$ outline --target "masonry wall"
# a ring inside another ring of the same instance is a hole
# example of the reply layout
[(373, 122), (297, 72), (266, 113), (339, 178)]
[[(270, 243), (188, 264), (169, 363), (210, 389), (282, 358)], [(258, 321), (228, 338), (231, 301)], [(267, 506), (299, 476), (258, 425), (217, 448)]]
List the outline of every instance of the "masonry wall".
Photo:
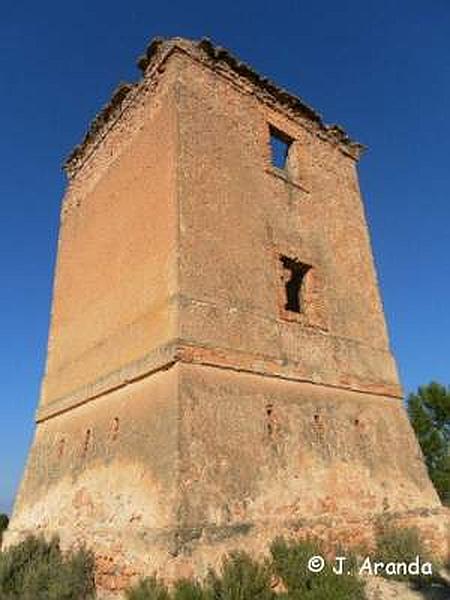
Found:
[[(281, 371), (285, 376), (395, 395), (401, 395), (395, 364), (390, 352), (357, 179), (355, 160), (311, 131), (307, 123), (296, 122), (277, 110), (268, 108), (242, 86), (238, 87), (204, 67), (186, 59), (179, 82), (180, 148), (178, 168), (180, 215), (180, 246), (181, 338), (189, 344), (203, 348), (203, 359), (195, 349), (198, 360), (239, 362), (247, 367)], [(280, 279), (280, 254), (296, 257), (312, 265), (317, 286), (312, 308), (314, 314), (306, 327), (287, 318), (283, 311), (283, 285)], [(270, 165), (269, 123), (296, 139), (291, 182)]]
[[(353, 159), (300, 116), (261, 101), (250, 84), (222, 65), (212, 72), (205, 57), (189, 43), (177, 41), (153, 65), (117, 115), (83, 150), (81, 167), (71, 179), (63, 207), (47, 363), (36, 433), (6, 542), (10, 544), (31, 532), (61, 533), (64, 547), (83, 542), (95, 550), (100, 591), (122, 590), (134, 576), (158, 572), (167, 577), (205, 573), (209, 564), (218, 562), (222, 553), (238, 547), (259, 554), (277, 534), (316, 535), (330, 541), (371, 542), (376, 519), (396, 517), (409, 524), (421, 524), (441, 555), (447, 539), (440, 503), (428, 478), (420, 451), (400, 401), (401, 391), (388, 340)], [(306, 314), (293, 316), (285, 310), (280, 254), (297, 258), (312, 266)], [(269, 123), (296, 140), (289, 158), (289, 176), (270, 163)]]
[(175, 159), (177, 136), (175, 97), (176, 67), (143, 83), (135, 100), (128, 103), (107, 135), (97, 141), (81, 168), (71, 180), (63, 202), (46, 372), (43, 383), (37, 427), (6, 540), (10, 545), (30, 533), (59, 534), (64, 548), (83, 543), (95, 550), (98, 586), (112, 590), (126, 587), (134, 573), (149, 571), (169, 560), (176, 520), (178, 472), (178, 367), (174, 363), (176, 331), (177, 251)]
[(270, 521), (287, 522), (302, 518), (346, 516), (350, 520), (361, 519), (368, 515), (385, 511), (407, 511), (439, 503), (427, 476), (418, 445), (400, 401), (359, 392), (350, 392), (304, 382), (297, 382), (199, 365), (182, 365), (180, 387), (182, 413), (182, 457), (186, 522), (192, 527), (206, 523), (221, 526)]
[(305, 537), (312, 535), (322, 539), (326, 545), (342, 544), (346, 547), (373, 544), (376, 526), (390, 522), (419, 527), (431, 547), (444, 557), (448, 551), (448, 521), (428, 477), (418, 445), (401, 402), (391, 398), (313, 384), (201, 365), (182, 365), (180, 371), (180, 530), (183, 542), (182, 553), (194, 572), (205, 572), (211, 562), (219, 562), (223, 553), (238, 548), (261, 555), (267, 552), (268, 544), (279, 535)]
[(46, 405), (145, 356), (154, 348), (166, 343), (175, 336), (176, 322), (173, 299), (176, 288), (175, 166), (176, 118), (170, 72), (162, 88), (151, 94), (144, 94), (139, 103), (122, 115), (120, 122), (99, 145), (70, 185), (64, 203), (56, 270), (47, 367), (44, 381), (41, 406)]
[(16, 501), (8, 543), (13, 543), (28, 533), (49, 535), (58, 533), (65, 548), (82, 543), (94, 549), (98, 560), (99, 585), (116, 586), (121, 577), (126, 586), (132, 573), (155, 569), (155, 564), (163, 566), (168, 560), (177, 518), (178, 476), (178, 366), (159, 372), (39, 424), (20, 491)]

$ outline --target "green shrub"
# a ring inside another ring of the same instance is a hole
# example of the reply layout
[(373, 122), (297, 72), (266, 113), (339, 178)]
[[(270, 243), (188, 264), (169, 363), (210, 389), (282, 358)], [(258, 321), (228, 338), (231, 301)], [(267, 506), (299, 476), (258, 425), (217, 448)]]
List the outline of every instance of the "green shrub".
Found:
[(9, 522), (9, 517), (5, 514), (0, 514), (0, 546), (1, 544), (4, 531), (8, 528)]
[[(392, 526), (379, 527), (376, 537), (376, 547), (372, 558), (372, 562), (379, 561), (385, 563), (402, 563), (411, 564), (418, 556), (422, 563), (426, 561), (432, 562), (433, 566), (433, 573), (437, 575), (437, 567), (432, 561), (432, 559), (425, 547), (416, 528), (400, 528)], [(434, 582), (435, 576), (423, 575), (396, 574), (390, 575), (383, 571), (379, 574), (389, 579), (406, 580), (419, 585), (429, 584)]]
[(412, 425), (416, 434), (424, 456), (429, 475), (443, 503), (450, 507), (450, 387), (434, 382), (427, 385), (419, 387), (417, 393), (411, 393), (408, 398), (408, 414)]
[(287, 600), (362, 600), (366, 598), (364, 590), (364, 582), (357, 577), (354, 572), (355, 563), (353, 559), (345, 564), (344, 574), (339, 575), (333, 571), (331, 564), (326, 563), (324, 569), (319, 573), (312, 573), (308, 568), (308, 562), (311, 557), (324, 554), (319, 544), (312, 540), (297, 542), (293, 541), (288, 542), (282, 538), (277, 538), (271, 546), (271, 552), (274, 572), (281, 580), (286, 590), (281, 596)]
[(0, 533), (6, 530), (9, 524), (9, 517), (5, 514), (1, 513), (3, 514), (0, 514)]
[(75, 553), (62, 554), (57, 537), (48, 543), (42, 538), (30, 536), (21, 543), (8, 549), (0, 555), (0, 600), (87, 600), (95, 597), (94, 589), (94, 560), (92, 554), (82, 549)]
[(185, 579), (181, 579), (175, 582), (172, 593), (170, 593), (165, 583), (154, 576), (144, 579), (126, 592), (126, 600), (209, 600), (207, 593), (198, 582)]
[(173, 600), (209, 600), (208, 593), (203, 589), (202, 585), (198, 582), (185, 579), (181, 579), (176, 582), (174, 587), (173, 596)]
[[(345, 563), (346, 568), (341, 576), (334, 572), (331, 564), (327, 564), (322, 572), (318, 574), (311, 573), (307, 567), (309, 559), (313, 556), (324, 553), (314, 541), (300, 542), (287, 542), (280, 537), (271, 546), (271, 560), (257, 562), (244, 552), (235, 552), (228, 555), (223, 559), (221, 567), (218, 571), (211, 569), (203, 583), (187, 579), (178, 580), (170, 591), (163, 582), (154, 577), (143, 580), (126, 594), (127, 600), (313, 600), (365, 600), (364, 582), (356, 576), (356, 561), (352, 559)], [(278, 591), (274, 591), (274, 586), (279, 583)], [(347, 552), (341, 555), (349, 557)], [(348, 568), (352, 573), (345, 573)]]
[(205, 598), (216, 600), (272, 600), (276, 598), (276, 595), (272, 588), (272, 576), (270, 567), (267, 562), (259, 563), (255, 561), (248, 555), (244, 552), (234, 552), (224, 558), (222, 564), (221, 570), (219, 574), (212, 570), (209, 572), (206, 585), (206, 594)]
[(376, 546), (375, 557), (385, 562), (413, 561), (417, 555), (425, 557), (426, 553), (417, 530), (413, 528), (406, 528), (402, 529), (393, 527), (385, 528), (379, 528), (376, 539)]
[(126, 600), (170, 600), (170, 594), (165, 584), (154, 576), (142, 580), (126, 592)]

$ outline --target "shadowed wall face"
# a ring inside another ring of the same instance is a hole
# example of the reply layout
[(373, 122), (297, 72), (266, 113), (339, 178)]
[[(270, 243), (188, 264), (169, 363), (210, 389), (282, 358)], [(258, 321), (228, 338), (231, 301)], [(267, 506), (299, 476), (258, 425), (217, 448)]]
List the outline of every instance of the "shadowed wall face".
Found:
[(118, 131), (114, 131), (70, 186), (65, 197), (58, 253), (47, 366), (41, 403), (45, 405), (97, 380), (142, 357), (175, 337), (175, 318), (173, 298), (176, 291), (175, 176), (176, 119), (172, 88), (160, 89), (158, 100), (136, 107), (133, 115), (126, 114)]

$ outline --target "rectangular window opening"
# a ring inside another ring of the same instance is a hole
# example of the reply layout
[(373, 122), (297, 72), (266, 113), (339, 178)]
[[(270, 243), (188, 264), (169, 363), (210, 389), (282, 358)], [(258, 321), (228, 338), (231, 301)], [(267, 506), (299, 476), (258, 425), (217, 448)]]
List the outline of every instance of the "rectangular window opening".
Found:
[(284, 171), (287, 168), (289, 152), (293, 139), (284, 133), (271, 126), (269, 127), (270, 133), (271, 159), (272, 165)]
[(285, 290), (285, 302), (284, 306), (285, 310), (295, 313), (304, 313), (304, 284), (306, 275), (311, 267), (299, 261), (295, 258), (290, 258), (280, 254), (280, 261), (284, 270), (283, 279)]

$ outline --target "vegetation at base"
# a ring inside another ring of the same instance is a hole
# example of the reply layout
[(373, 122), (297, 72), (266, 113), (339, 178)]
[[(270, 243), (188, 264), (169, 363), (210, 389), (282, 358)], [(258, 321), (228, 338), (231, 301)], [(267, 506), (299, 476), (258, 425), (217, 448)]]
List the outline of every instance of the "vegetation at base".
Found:
[(406, 565), (413, 563), (419, 556), (420, 564), (427, 562), (431, 563), (431, 568), (432, 574), (424, 574), (420, 572), (418, 574), (398, 573), (390, 575), (383, 571), (379, 574), (387, 579), (393, 579), (401, 581), (407, 581), (417, 588), (421, 588), (428, 587), (435, 584), (450, 590), (448, 582), (440, 574), (440, 567), (446, 567), (446, 565), (439, 565), (432, 557), (420, 538), (419, 531), (415, 528), (401, 528), (390, 526), (379, 527), (376, 539), (376, 547), (372, 555), (372, 563), (379, 561), (385, 563), (406, 563)]
[(324, 553), (319, 545), (313, 541), (289, 542), (280, 537), (271, 545), (271, 557), (261, 562), (256, 561), (244, 552), (233, 552), (225, 557), (219, 570), (210, 570), (203, 583), (192, 580), (178, 580), (171, 590), (160, 580), (155, 577), (146, 578), (129, 590), (126, 595), (127, 600), (362, 600), (366, 598), (364, 591), (364, 582), (355, 575), (338, 575), (333, 572), (331, 565), (327, 564), (321, 573), (313, 574), (307, 568), (308, 560), (313, 556)]
[(154, 600), (170, 600), (170, 595), (167, 586), (163, 581), (156, 578), (156, 575), (151, 577), (148, 577), (142, 580), (136, 585), (127, 591), (125, 595), (127, 600), (145, 600), (149, 599)]
[[(318, 541), (311, 539), (296, 541), (277, 538), (270, 547), (270, 556), (259, 562), (240, 550), (224, 556), (219, 570), (210, 569), (204, 580), (179, 579), (170, 587), (165, 581), (154, 576), (143, 579), (124, 593), (127, 600), (366, 600), (365, 581), (358, 573), (362, 562), (345, 550), (338, 550), (335, 554), (346, 558), (343, 574), (334, 572), (336, 561), (324, 562), (323, 569), (318, 573), (312, 573), (308, 567), (311, 557), (327, 555)], [(0, 553), (0, 600), (91, 600), (95, 598), (94, 575), (94, 556), (83, 549), (76, 552), (62, 553), (57, 537), (48, 542), (41, 538), (30, 536), (23, 542)], [(371, 562), (412, 564), (419, 556), (421, 565), (426, 561), (432, 562), (415, 528), (399, 529), (385, 522), (378, 530), (375, 549), (370, 554)], [(449, 586), (439, 575), (437, 566), (433, 564), (433, 575), (398, 573), (390, 576), (383, 568), (378, 575), (403, 580), (423, 588), (432, 584), (440, 586), (445, 594)], [(367, 557), (369, 552), (361, 549), (362, 556)]]
[(334, 573), (335, 562), (326, 562), (321, 573), (312, 573), (308, 568), (308, 561), (315, 556), (325, 556), (325, 552), (318, 541), (311, 539), (303, 541), (289, 541), (278, 537), (271, 545), (269, 559), (257, 562), (244, 552), (234, 552), (225, 557), (219, 570), (210, 570), (204, 581), (178, 580), (172, 589), (156, 577), (146, 578), (127, 592), (126, 600), (366, 600), (365, 580), (357, 574), (363, 558), (370, 556), (372, 566), (375, 562), (412, 564), (419, 556), (421, 565), (427, 561), (432, 563), (432, 575), (395, 574), (390, 576), (382, 569), (378, 574), (388, 579), (402, 580), (418, 588), (427, 588), (432, 585), (440, 587), (441, 592), (446, 593), (449, 584), (439, 575), (439, 569), (422, 542), (416, 528), (397, 528), (387, 522), (378, 528), (375, 549), (371, 552), (361, 548), (359, 560), (348, 551), (338, 550), (335, 555), (347, 558), (342, 574)]
[(270, 563), (266, 561), (261, 563), (257, 562), (244, 552), (234, 552), (229, 555), (224, 557), (220, 571), (210, 570), (207, 578), (205, 587), (209, 594), (204, 597), (216, 600), (249, 600), (253, 599), (262, 600), (273, 600), (276, 596), (272, 586), (272, 576)]
[(287, 592), (278, 596), (283, 599), (320, 600), (362, 600), (366, 598), (364, 590), (364, 582), (355, 575), (356, 559), (347, 552), (337, 552), (341, 556), (345, 556), (347, 560), (343, 574), (338, 575), (334, 572), (330, 563), (326, 563), (324, 569), (319, 573), (311, 573), (308, 568), (308, 560), (316, 555), (324, 556), (324, 551), (315, 540), (307, 540), (303, 542), (286, 542), (283, 538), (279, 538), (271, 545), (271, 552), (274, 572), (280, 579)]
[(428, 554), (421, 540), (417, 529), (413, 528), (399, 528), (391, 526), (386, 527), (380, 526), (377, 533), (376, 540), (376, 547), (374, 555), (375, 559), (385, 562), (412, 562), (419, 555), (423, 560), (427, 560)]
[(428, 385), (419, 387), (417, 393), (411, 393), (408, 398), (408, 414), (422, 450), (430, 477), (443, 503), (450, 507), (450, 389), (436, 382), (432, 382)]
[(0, 553), (0, 600), (89, 600), (95, 597), (94, 578), (94, 559), (92, 554), (82, 549), (77, 552), (63, 554), (60, 548), (59, 540), (55, 538), (48, 542), (41, 537), (30, 536), (20, 543)]

